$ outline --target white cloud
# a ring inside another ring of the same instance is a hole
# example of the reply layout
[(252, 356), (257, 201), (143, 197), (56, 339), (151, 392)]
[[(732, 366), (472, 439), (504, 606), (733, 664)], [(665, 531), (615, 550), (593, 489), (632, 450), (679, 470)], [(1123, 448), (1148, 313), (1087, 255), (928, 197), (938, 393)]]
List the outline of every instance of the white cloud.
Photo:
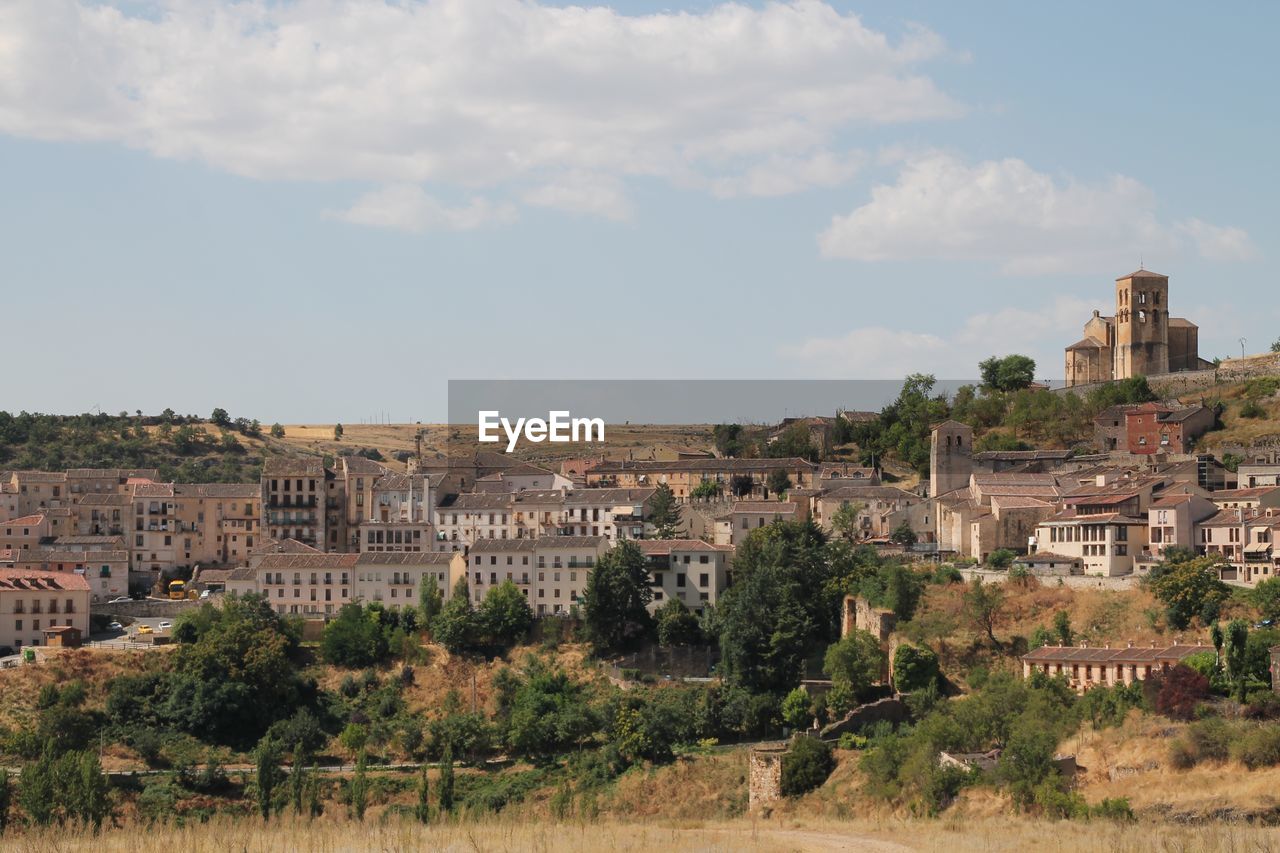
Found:
[(1038, 172), (1022, 160), (985, 161), (972, 166), (945, 152), (907, 158), (894, 184), (873, 187), (870, 201), (845, 216), (835, 216), (829, 228), (818, 237), (824, 256), (869, 261), (922, 258), (995, 262), (1007, 274), (1032, 274), (1133, 266), (1134, 255), (1165, 256), (1190, 250), (1215, 259), (1242, 257), (1250, 248), (1248, 236), (1240, 229), (1219, 227), (1196, 220), (1170, 224), (1159, 220), (1155, 196), (1139, 182), (1121, 175), (1090, 184)]
[(1040, 310), (1009, 308), (972, 315), (949, 332), (941, 335), (889, 329), (881, 326), (857, 328), (841, 336), (812, 338), (780, 347), (779, 356), (803, 369), (805, 375), (826, 378), (900, 378), (914, 372), (932, 373), (942, 379), (961, 379), (976, 376), (978, 363), (989, 356), (1021, 353), (1036, 359), (1038, 378), (1060, 378), (1063, 371), (1062, 347), (1072, 342), (1096, 305), (1077, 298), (1060, 297)]
[(331, 217), (354, 224), (392, 229), (415, 233), (431, 230), (470, 230), (491, 222), (510, 222), (516, 217), (514, 206), (507, 204), (495, 205), (483, 198), (475, 197), (464, 207), (449, 207), (426, 193), (417, 185), (391, 185), (365, 194), (346, 210), (328, 212)]
[(865, 155), (860, 152), (835, 154), (825, 149), (808, 155), (794, 156), (773, 156), (766, 161), (750, 167), (740, 175), (717, 178), (711, 182), (712, 191), (717, 197), (728, 198), (742, 196), (773, 197), (791, 194), (812, 188), (829, 188), (845, 183), (857, 173), (866, 161)]
[(848, 155), (828, 152), (840, 135), (866, 125), (950, 117), (962, 111), (920, 68), (947, 53), (938, 36), (917, 28), (894, 40), (819, 0), (719, 5), (705, 11), (626, 15), (605, 7), (551, 6), (528, 0), (405, 0), (401, 2), (160, 0), (158, 13), (144, 18), (94, 0), (11, 0), (0, 5), (0, 132), (39, 139), (116, 142), (168, 158), (197, 161), (233, 174), (268, 180), (362, 181), (377, 185), (423, 184), (497, 192), (534, 203), (617, 217), (625, 215), (625, 180), (638, 176), (730, 194), (775, 194), (837, 183), (852, 173)]

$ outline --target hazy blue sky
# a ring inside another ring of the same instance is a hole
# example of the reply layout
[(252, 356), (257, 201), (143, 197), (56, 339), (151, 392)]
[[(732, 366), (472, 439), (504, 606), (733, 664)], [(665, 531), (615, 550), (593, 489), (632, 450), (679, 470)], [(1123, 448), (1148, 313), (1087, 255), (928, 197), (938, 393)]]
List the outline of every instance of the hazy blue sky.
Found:
[(986, 354), (1026, 351), (1053, 378), (1091, 308), (1110, 309), (1113, 278), (1144, 264), (1171, 277), (1171, 309), (1200, 323), (1202, 356), (1264, 350), (1280, 333), (1274, 257), (1277, 247), (1277, 4), (984, 2), (617, 3), (587, 7), (507, 0), (349, 2), (8, 0), (0, 4), (0, 289), (4, 290), (0, 408), (66, 412), (222, 408), (269, 422), (356, 421), (382, 411), (399, 420), (443, 418), (447, 378), (884, 378), (918, 370), (963, 377)]

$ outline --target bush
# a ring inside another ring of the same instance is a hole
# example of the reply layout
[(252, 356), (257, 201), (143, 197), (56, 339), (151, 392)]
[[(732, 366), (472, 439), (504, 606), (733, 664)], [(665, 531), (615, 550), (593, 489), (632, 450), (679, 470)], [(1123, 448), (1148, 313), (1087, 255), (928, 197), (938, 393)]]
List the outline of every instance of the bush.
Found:
[(923, 690), (935, 685), (939, 676), (939, 666), (937, 656), (931, 649), (904, 644), (895, 649), (893, 663), (893, 670), (895, 686), (899, 692), (905, 693)]
[(846, 732), (840, 735), (837, 744), (838, 748), (845, 750), (862, 750), (866, 748), (868, 744), (868, 739), (864, 736), (855, 734), (851, 732)]
[(1121, 822), (1131, 822), (1136, 819), (1127, 797), (1118, 798), (1107, 798), (1089, 809), (1090, 816), (1093, 817)]
[(798, 737), (792, 743), (790, 749), (783, 757), (781, 784), (782, 793), (787, 796), (799, 796), (822, 785), (835, 767), (831, 747), (820, 739), (809, 737)]
[(1147, 681), (1155, 695), (1153, 706), (1157, 712), (1178, 720), (1190, 720), (1194, 717), (1196, 709), (1209, 694), (1209, 682), (1205, 676), (1184, 664), (1179, 664), (1162, 676), (1154, 676)]
[(986, 564), (989, 568), (1000, 570), (1009, 568), (1017, 554), (1008, 549), (997, 549), (990, 554), (987, 559)]
[(1225, 761), (1229, 755), (1234, 734), (1230, 726), (1220, 718), (1208, 718), (1194, 723), (1186, 731), (1186, 738), (1198, 761)]
[(1262, 725), (1250, 728), (1241, 738), (1232, 745), (1231, 754), (1238, 760), (1251, 770), (1280, 764), (1280, 730), (1273, 726)]
[(1258, 419), (1267, 418), (1267, 410), (1257, 402), (1253, 400), (1249, 400), (1241, 407), (1240, 414), (1241, 418)]

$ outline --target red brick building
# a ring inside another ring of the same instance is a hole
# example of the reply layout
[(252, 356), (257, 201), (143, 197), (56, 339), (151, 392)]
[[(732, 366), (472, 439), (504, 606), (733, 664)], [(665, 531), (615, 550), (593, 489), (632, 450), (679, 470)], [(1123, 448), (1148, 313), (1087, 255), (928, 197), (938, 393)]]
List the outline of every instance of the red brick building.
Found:
[(1147, 454), (1166, 453), (1185, 454), (1190, 453), (1195, 441), (1215, 424), (1214, 412), (1207, 407), (1199, 406), (1176, 410), (1159, 403), (1147, 403), (1124, 411), (1127, 450), (1134, 454)]

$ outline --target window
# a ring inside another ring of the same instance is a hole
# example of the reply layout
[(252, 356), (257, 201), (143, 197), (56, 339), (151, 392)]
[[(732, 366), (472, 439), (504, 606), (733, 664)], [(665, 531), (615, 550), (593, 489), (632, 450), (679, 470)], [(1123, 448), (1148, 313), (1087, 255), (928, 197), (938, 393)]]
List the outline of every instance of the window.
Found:
[(699, 587), (707, 587), (709, 583), (709, 573), (701, 573), (699, 576)]

